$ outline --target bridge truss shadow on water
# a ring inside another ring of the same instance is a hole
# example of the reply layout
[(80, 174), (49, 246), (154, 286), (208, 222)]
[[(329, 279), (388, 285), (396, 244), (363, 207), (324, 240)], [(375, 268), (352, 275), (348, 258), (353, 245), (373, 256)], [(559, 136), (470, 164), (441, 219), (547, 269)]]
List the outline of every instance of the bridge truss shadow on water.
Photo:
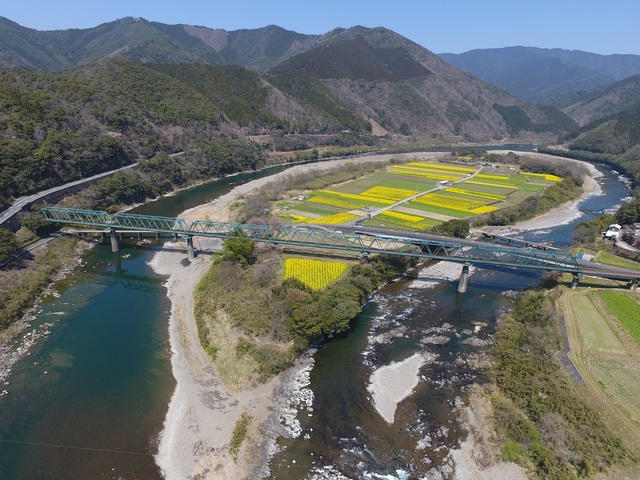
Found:
[(640, 279), (640, 271), (627, 270), (603, 265), (592, 262), (581, 262), (571, 253), (553, 249), (534, 248), (530, 246), (505, 246), (464, 239), (455, 239), (433, 235), (392, 231), (359, 227), (348, 232), (319, 226), (282, 227), (199, 220), (189, 223), (179, 218), (122, 213), (110, 214), (104, 211), (85, 210), (55, 207), (45, 207), (40, 210), (46, 220), (58, 223), (101, 228), (109, 234), (113, 253), (119, 251), (117, 231), (151, 232), (157, 234), (169, 234), (186, 239), (188, 259), (192, 260), (196, 257), (192, 237), (227, 238), (247, 238), (255, 241), (280, 245), (355, 252), (365, 257), (371, 254), (382, 254), (406, 256), (457, 263), (463, 265), (457, 292), (466, 293), (470, 266), (481, 267), (506, 267), (516, 270), (556, 271), (573, 274), (572, 288), (577, 288), (580, 276), (585, 275), (629, 281), (631, 290), (635, 290)]

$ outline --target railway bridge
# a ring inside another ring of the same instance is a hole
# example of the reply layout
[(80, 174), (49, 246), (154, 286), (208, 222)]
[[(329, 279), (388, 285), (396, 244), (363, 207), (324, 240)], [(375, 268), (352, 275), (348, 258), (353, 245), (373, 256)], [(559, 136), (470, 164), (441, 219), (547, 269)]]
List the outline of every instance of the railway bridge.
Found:
[(529, 247), (505, 246), (465, 239), (455, 239), (433, 235), (362, 228), (344, 230), (309, 226), (281, 227), (200, 220), (189, 223), (181, 218), (120, 213), (112, 214), (102, 211), (74, 209), (55, 207), (46, 207), (40, 210), (46, 220), (58, 223), (101, 228), (109, 232), (113, 252), (119, 252), (117, 231), (151, 232), (157, 234), (169, 234), (186, 239), (188, 259), (192, 260), (196, 257), (192, 237), (229, 238), (248, 238), (258, 242), (303, 247), (356, 252), (364, 256), (372, 254), (383, 254), (407, 256), (457, 263), (463, 265), (457, 292), (464, 293), (467, 289), (470, 266), (485, 267), (497, 266), (518, 269), (567, 272), (573, 275), (572, 288), (577, 288), (580, 277), (585, 275), (629, 281), (630, 289), (635, 290), (640, 280), (640, 271), (620, 269), (599, 264), (580, 262), (572, 253), (555, 250), (545, 250)]

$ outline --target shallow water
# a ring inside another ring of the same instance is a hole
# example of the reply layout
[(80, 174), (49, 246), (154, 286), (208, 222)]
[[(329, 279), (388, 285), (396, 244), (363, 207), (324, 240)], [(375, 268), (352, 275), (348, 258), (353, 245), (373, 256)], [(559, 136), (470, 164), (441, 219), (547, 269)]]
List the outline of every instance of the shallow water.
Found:
[(170, 371), (169, 349), (164, 319), (170, 306), (161, 279), (144, 264), (151, 256), (150, 251), (126, 250), (128, 258), (115, 262), (116, 257), (106, 249), (98, 248), (86, 256), (86, 263), (78, 271), (56, 286), (56, 294), (45, 303), (26, 334), (33, 331), (48, 332), (13, 369), (6, 388), (8, 393), (0, 399), (0, 478), (14, 479), (113, 478), (160, 478), (151, 453), (153, 440), (175, 384), (172, 377), (165, 372)]
[[(84, 255), (85, 264), (56, 285), (57, 294), (48, 299), (20, 340), (35, 338), (27, 356), (16, 363), (6, 385), (0, 387), (0, 479), (77, 479), (100, 478), (155, 479), (161, 476), (151, 457), (174, 385), (170, 366), (167, 327), (169, 304), (161, 278), (146, 265), (154, 250), (123, 245), (120, 256), (112, 254), (107, 246), (99, 246)], [(476, 335), (482, 341), (490, 336), (498, 312), (509, 304), (501, 292), (530, 285), (536, 277), (484, 270), (473, 273), (467, 295), (457, 295), (454, 284), (446, 282), (434, 288), (410, 288), (410, 280), (395, 282), (382, 289), (364, 309), (350, 332), (323, 346), (316, 354), (308, 388), (310, 405), (297, 414), (302, 431), (300, 437), (281, 441), (284, 451), (273, 458), (272, 467), (274, 478), (311, 478), (312, 472), (327, 468), (336, 479), (341, 473), (351, 478), (408, 478), (439, 463), (463, 434), (455, 422), (456, 397), (463, 396), (466, 386), (481, 377), (472, 362), (482, 348), (464, 343), (479, 321), (486, 323)], [(371, 373), (378, 367), (425, 350), (435, 354), (437, 359), (421, 368), (422, 379), (411, 396), (399, 404), (393, 426), (383, 421), (371, 403), (368, 387)], [(239, 176), (206, 185), (140, 207), (133, 212), (173, 216), (227, 192), (234, 185), (274, 171)], [(606, 195), (585, 206), (595, 211), (616, 204), (627, 193), (613, 175), (607, 177)], [(421, 342), (433, 334), (451, 337), (449, 344), (441, 346)], [(556, 233), (554, 242), (567, 242), (567, 233)], [(371, 343), (370, 338), (388, 338), (386, 342)]]
[[(468, 292), (461, 296), (456, 289), (460, 266), (453, 266), (450, 280), (434, 279), (428, 274), (424, 281), (402, 280), (386, 286), (375, 295), (355, 321), (351, 331), (321, 347), (316, 354), (309, 387), (314, 399), (312, 409), (302, 408), (298, 416), (302, 432), (298, 437), (279, 440), (281, 451), (274, 456), (271, 466), (273, 479), (385, 479), (434, 478), (450, 474), (452, 465), (447, 457), (449, 449), (457, 447), (465, 435), (457, 420), (457, 413), (471, 384), (486, 380), (480, 365), (500, 314), (511, 308), (513, 295), (505, 294), (532, 286), (539, 278), (539, 272), (515, 272), (507, 268), (476, 269), (471, 273)], [(399, 403), (392, 424), (387, 423), (377, 411), (368, 389), (372, 373), (380, 367), (405, 359), (417, 353), (436, 358), (419, 369), (421, 379), (411, 395)], [(538, 242), (545, 241), (560, 247), (570, 244), (570, 236), (577, 223), (592, 219), (627, 195), (628, 188), (607, 170), (600, 181), (604, 194), (580, 201), (581, 216), (567, 225), (523, 234), (525, 238)]]

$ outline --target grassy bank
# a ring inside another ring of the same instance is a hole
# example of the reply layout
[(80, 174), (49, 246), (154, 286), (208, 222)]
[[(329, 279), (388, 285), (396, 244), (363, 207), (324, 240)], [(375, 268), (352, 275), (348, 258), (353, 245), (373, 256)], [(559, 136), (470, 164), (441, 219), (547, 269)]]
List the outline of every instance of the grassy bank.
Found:
[[(401, 257), (376, 256), (364, 265), (354, 260), (339, 260), (346, 265), (345, 271), (334, 282), (315, 289), (298, 279), (287, 275), (286, 265), (277, 249), (265, 246), (248, 254), (248, 259), (238, 259), (228, 255), (218, 258), (198, 286), (195, 295), (195, 315), (200, 341), (211, 357), (222, 380), (230, 389), (237, 389), (253, 381), (262, 382), (291, 365), (296, 356), (312, 344), (346, 331), (368, 297), (376, 288), (396, 277), (415, 261)], [(311, 267), (323, 262), (303, 262)]]
[(32, 306), (37, 297), (64, 267), (71, 264), (73, 259), (78, 255), (77, 249), (78, 241), (74, 239), (63, 237), (58, 237), (47, 244), (44, 252), (38, 254), (36, 260), (21, 263), (21, 267), (0, 272), (3, 286), (0, 292), (0, 329), (4, 329), (21, 318), (25, 311)]
[(527, 468), (539, 478), (569, 479), (591, 477), (615, 464), (623, 464), (635, 461), (635, 457), (604, 421), (598, 410), (579, 392), (554, 359), (554, 354), (561, 346), (557, 317), (554, 313), (548, 295), (532, 291), (519, 300), (512, 313), (502, 318), (497, 330), (493, 353), (495, 364), (492, 370), (492, 379), (498, 390), (493, 397), (497, 430), (503, 446), (503, 459), (515, 461)]

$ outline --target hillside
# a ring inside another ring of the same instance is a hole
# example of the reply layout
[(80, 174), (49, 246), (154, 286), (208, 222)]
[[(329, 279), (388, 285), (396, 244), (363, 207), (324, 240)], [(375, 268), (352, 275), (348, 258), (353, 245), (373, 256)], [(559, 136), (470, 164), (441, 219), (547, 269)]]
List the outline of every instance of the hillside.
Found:
[(592, 90), (566, 95), (555, 100), (556, 105), (573, 118), (581, 127), (567, 137), (564, 144), (570, 156), (582, 159), (607, 162), (620, 167), (635, 178), (640, 185), (640, 74), (615, 83), (599, 87)]
[[(382, 142), (427, 141), (440, 144), (451, 142), (486, 142), (507, 139), (554, 141), (558, 135), (573, 131), (577, 125), (566, 115), (552, 107), (529, 104), (450, 65), (426, 49), (387, 29), (357, 27), (335, 30), (314, 39), (275, 27), (230, 33), (197, 27), (170, 26), (134, 19), (124, 19), (87, 30), (44, 32), (66, 47), (63, 53), (50, 57), (62, 61), (58, 64), (81, 63), (100, 54), (108, 57), (76, 67), (52, 72), (39, 71), (34, 65), (45, 65), (45, 59), (14, 38), (15, 51), (30, 52), (30, 69), (0, 71), (0, 197), (18, 196), (160, 154), (186, 152), (185, 163), (170, 175), (180, 179), (205, 178), (263, 165), (266, 151), (305, 151), (317, 157), (316, 147), (371, 145)], [(238, 65), (209, 64), (233, 59), (254, 65), (280, 62), (265, 73)], [(12, 24), (11, 28), (26, 37), (34, 33)], [(115, 49), (136, 59), (112, 58)], [(251, 142), (247, 135), (262, 135), (261, 144)], [(370, 134), (374, 126), (382, 134), (375, 138)]]
[(440, 55), (444, 60), (469, 72), (490, 83), (505, 89), (528, 101), (545, 102), (559, 95), (590, 89), (635, 75), (640, 74), (640, 55), (601, 55), (580, 51), (516, 46), (503, 48), (474, 50), (460, 54), (444, 53)]
[(40, 31), (24, 28), (0, 16), (0, 66), (4, 68), (21, 67), (46, 71), (59, 71), (87, 64), (100, 59), (117, 56), (143, 62), (203, 63), (208, 64), (220, 64), (224, 62), (215, 50), (196, 37), (187, 33), (184, 26), (176, 25), (172, 26), (140, 19), (126, 18), (100, 25), (90, 29), (75, 29), (52, 31)]
[(606, 85), (590, 90), (577, 92), (554, 99), (553, 105), (561, 109), (570, 116), (580, 125), (585, 125), (593, 121), (630, 109), (640, 109), (640, 74), (618, 82)]
[(572, 130), (576, 126), (570, 118), (553, 108), (529, 104), (502, 90), (497, 89), (446, 63), (433, 53), (401, 36), (383, 28), (355, 27), (337, 32), (320, 42), (319, 46), (289, 59), (275, 67), (269, 72), (294, 83), (320, 81), (331, 93), (363, 117), (372, 119), (389, 130), (420, 136), (428, 136), (455, 141), (479, 141), (483, 139), (498, 139), (516, 136), (543, 136)]
[(318, 36), (299, 34), (272, 25), (263, 28), (228, 31), (197, 26), (179, 25), (168, 25), (139, 18), (127, 17), (86, 29), (74, 29), (51, 31), (39, 31), (23, 27), (0, 16), (0, 69), (17, 67), (47, 71), (59, 71), (84, 65), (107, 57), (120, 57), (141, 62), (196, 63), (212, 65), (223, 64), (237, 64), (260, 70), (267, 70), (281, 61), (301, 51), (317, 40)]

